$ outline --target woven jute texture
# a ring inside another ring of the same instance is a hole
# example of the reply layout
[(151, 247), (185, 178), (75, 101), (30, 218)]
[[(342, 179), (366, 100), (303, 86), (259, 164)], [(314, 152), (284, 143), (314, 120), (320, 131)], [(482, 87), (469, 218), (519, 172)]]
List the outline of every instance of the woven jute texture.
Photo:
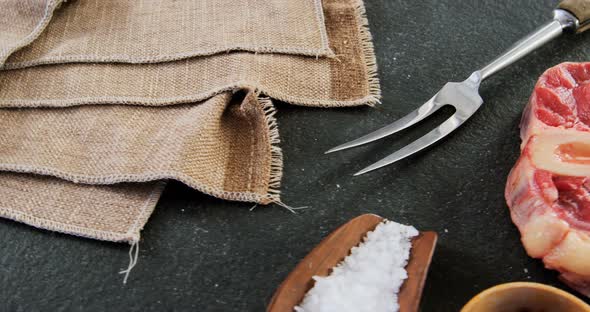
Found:
[(139, 182), (168, 179), (175, 179), (203, 192), (224, 199), (268, 203), (276, 199), (270, 189), (273, 176), (278, 179), (277, 172), (272, 173), (273, 157), (280, 162), (278, 151), (272, 151), (272, 142), (277, 136), (272, 107), (268, 102), (262, 101), (252, 92), (243, 95), (223, 93), (196, 105), (177, 105), (162, 107), (139, 107), (124, 105), (88, 105), (59, 109), (0, 109), (0, 170), (50, 175), (78, 183), (91, 184), (110, 184), (122, 182)]
[[(269, 99), (259, 97), (255, 92), (246, 90), (234, 94), (227, 92), (215, 96), (201, 103), (174, 105), (162, 107), (141, 107), (125, 105), (87, 105), (64, 108), (41, 108), (31, 109), (5, 108), (0, 110), (0, 167), (5, 173), (0, 173), (0, 215), (39, 227), (104, 240), (133, 242), (139, 240), (139, 230), (143, 227), (155, 205), (162, 187), (153, 181), (174, 179), (200, 191), (223, 199), (254, 202), (264, 204), (280, 201), (278, 189), (281, 177), (282, 162), (273, 107)], [(26, 175), (4, 174), (7, 172), (27, 173)], [(147, 182), (133, 184), (124, 182)]]
[(54, 10), (58, 7), (61, 2), (60, 0), (40, 0), (36, 1), (32, 0), (2, 0), (0, 3), (0, 69), (7, 57), (12, 53), (29, 44), (38, 37), (50, 21)]
[(61, 179), (45, 176), (4, 172), (0, 174), (0, 193), (2, 197), (0, 203), (0, 216), (40, 228), (96, 239), (118, 242), (134, 242), (139, 240), (141, 230), (151, 214), (161, 194), (165, 183), (161, 181), (149, 183), (123, 183), (114, 185), (102, 186), (75, 184)]
[[(172, 40), (167, 38), (150, 40), (148, 35), (124, 37), (125, 31), (114, 31), (121, 22), (105, 15), (120, 14), (109, 9), (87, 12), (103, 5), (97, 1), (78, 0), (61, 4), (45, 32), (20, 52), (8, 58), (7, 67), (0, 74), (0, 178), (6, 180), (0, 184), (0, 215), (39, 227), (104, 240), (135, 242), (162, 190), (161, 181), (174, 179), (202, 192), (224, 199), (267, 204), (280, 201), (278, 192), (282, 171), (282, 160), (272, 98), (299, 105), (330, 107), (376, 104), (380, 96), (373, 51), (362, 2), (358, 0), (307, 1), (306, 6), (311, 22), (305, 26), (309, 33), (291, 36), (287, 41), (269, 41), (273, 36), (263, 36), (252, 41), (225, 35), (226, 27), (209, 27), (208, 34), (194, 43), (186, 41), (165, 46), (158, 40)], [(269, 3), (275, 4), (255, 15), (245, 16), (276, 21), (257, 21), (247, 26), (280, 24), (284, 11), (297, 12), (295, 1), (244, 1), (249, 9)], [(291, 44), (304, 37), (299, 46), (315, 51), (308, 55), (299, 51), (260, 50), (256, 53), (234, 50), (248, 50), (238, 42), (247, 42), (261, 48), (278, 48), (282, 42)], [(167, 34), (173, 38), (198, 37), (204, 30), (196, 26), (183, 28), (180, 34)], [(186, 15), (161, 14), (155, 23), (184, 23)], [(66, 51), (84, 54), (92, 59), (65, 59)], [(164, 11), (169, 10), (168, 2), (138, 1), (144, 5), (161, 5)], [(110, 47), (103, 47), (97, 34), (107, 35)], [(327, 42), (326, 56), (318, 55), (318, 47)], [(203, 52), (212, 47), (225, 49), (223, 53)], [(52, 13), (46, 13), (39, 18), (39, 28)], [(216, 19), (226, 22), (234, 12)], [(84, 28), (83, 15), (93, 27)], [(119, 42), (130, 48), (111, 47)], [(112, 59), (113, 55), (123, 55), (130, 58)], [(26, 61), (12, 62), (22, 56)], [(236, 31), (244, 30), (234, 24)], [(327, 38), (322, 39), (322, 28)]]
[(43, 106), (65, 106), (102, 103), (109, 104), (115, 103), (149, 105), (165, 105), (201, 101), (221, 92), (244, 88), (256, 89), (273, 98), (294, 104), (327, 107), (364, 105), (377, 103), (379, 99), (379, 87), (375, 74), (375, 61), (369, 33), (365, 26), (364, 9), (361, 2), (354, 0), (327, 0), (323, 2), (328, 39), (336, 58), (320, 58), (278, 54), (227, 53), (168, 62), (142, 65), (114, 63), (75, 63), (56, 66), (39, 66), (16, 70), (0, 71), (0, 106), (22, 107)]
[[(299, 54), (314, 56), (324, 56), (332, 54), (329, 48), (320, 0), (182, 0), (178, 1), (156, 0), (123, 1), (118, 0), (73, 0), (65, 3), (33, 45), (27, 47), (12, 55), (6, 64), (7, 68), (23, 67), (40, 64), (78, 62), (104, 62), (153, 63), (238, 50), (255, 52)], [(41, 3), (45, 1), (17, 0), (25, 4), (30, 2)]]

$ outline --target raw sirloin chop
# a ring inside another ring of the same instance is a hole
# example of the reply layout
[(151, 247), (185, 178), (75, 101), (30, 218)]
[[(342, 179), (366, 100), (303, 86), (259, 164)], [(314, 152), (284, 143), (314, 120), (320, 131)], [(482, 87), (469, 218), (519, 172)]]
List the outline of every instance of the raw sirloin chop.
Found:
[(564, 63), (547, 70), (538, 80), (521, 122), (521, 155), (511, 172), (508, 178), (505, 194), (513, 222), (519, 228), (524, 246), (530, 256), (542, 259), (547, 268), (558, 270), (562, 280), (585, 295), (590, 297), (590, 63)]

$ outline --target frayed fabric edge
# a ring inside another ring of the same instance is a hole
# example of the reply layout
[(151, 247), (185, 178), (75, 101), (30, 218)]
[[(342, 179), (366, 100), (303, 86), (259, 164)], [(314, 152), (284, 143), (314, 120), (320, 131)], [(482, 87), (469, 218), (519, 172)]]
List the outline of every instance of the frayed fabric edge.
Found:
[(283, 170), (283, 157), (282, 150), (278, 145), (280, 141), (278, 126), (275, 116), (276, 110), (270, 98), (268, 97), (263, 97), (259, 94), (257, 94), (257, 98), (262, 108), (264, 115), (264, 119), (267, 129), (267, 133), (269, 144), (269, 148), (271, 160), (269, 171), (269, 186), (266, 198), (261, 204), (266, 204), (276, 202), (280, 202), (280, 189)]
[[(262, 96), (257, 91), (257, 96), (258, 100), (261, 105), (264, 112), (264, 116), (268, 131), (267, 132), (269, 137), (271, 158), (270, 174), (269, 189), (268, 187), (267, 201), (261, 202), (256, 204), (275, 204), (285, 209), (294, 214), (296, 214), (298, 210), (309, 208), (308, 206), (294, 207), (288, 205), (283, 202), (280, 197), (280, 191), (283, 169), (283, 156), (281, 148), (278, 145), (280, 141), (278, 126), (275, 116), (276, 110), (270, 98)], [(249, 209), (253, 211), (256, 205)]]
[(365, 71), (368, 82), (368, 89), (370, 96), (370, 100), (368, 100), (366, 104), (370, 106), (381, 103), (381, 91), (378, 73), (377, 62), (374, 47), (372, 34), (371, 34), (363, 0), (358, 0), (358, 1), (355, 7), (360, 36), (364, 62), (365, 62)]

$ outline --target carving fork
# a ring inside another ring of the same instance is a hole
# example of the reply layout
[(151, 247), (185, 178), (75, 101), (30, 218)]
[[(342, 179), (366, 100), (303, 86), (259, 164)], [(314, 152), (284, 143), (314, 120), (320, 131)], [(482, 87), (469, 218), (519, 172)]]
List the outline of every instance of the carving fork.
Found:
[(581, 33), (590, 27), (590, 0), (563, 0), (553, 12), (553, 20), (542, 26), (519, 41), (497, 58), (486, 66), (474, 72), (464, 82), (449, 82), (436, 94), (428, 101), (417, 109), (393, 123), (357, 139), (328, 150), (325, 154), (354, 147), (375, 141), (407, 128), (419, 122), (433, 113), (443, 106), (450, 105), (457, 110), (451, 117), (427, 134), (383, 159), (354, 174), (356, 176), (386, 166), (420, 151), (440, 140), (460, 126), (479, 109), (483, 101), (478, 92), (479, 86), (482, 81), (567, 31)]

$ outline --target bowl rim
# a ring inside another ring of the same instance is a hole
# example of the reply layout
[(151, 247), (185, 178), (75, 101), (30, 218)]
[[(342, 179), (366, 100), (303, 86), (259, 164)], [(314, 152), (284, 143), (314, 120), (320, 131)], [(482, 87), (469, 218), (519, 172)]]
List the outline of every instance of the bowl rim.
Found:
[(532, 282), (510, 282), (493, 286), (482, 291), (469, 300), (465, 306), (461, 310), (461, 312), (465, 312), (474, 311), (474, 309), (480, 300), (495, 293), (509, 289), (525, 289), (525, 288), (541, 290), (542, 291), (549, 292), (561, 297), (574, 304), (584, 312), (590, 312), (590, 305), (587, 304), (582, 300), (570, 293), (555, 287), (540, 283)]

